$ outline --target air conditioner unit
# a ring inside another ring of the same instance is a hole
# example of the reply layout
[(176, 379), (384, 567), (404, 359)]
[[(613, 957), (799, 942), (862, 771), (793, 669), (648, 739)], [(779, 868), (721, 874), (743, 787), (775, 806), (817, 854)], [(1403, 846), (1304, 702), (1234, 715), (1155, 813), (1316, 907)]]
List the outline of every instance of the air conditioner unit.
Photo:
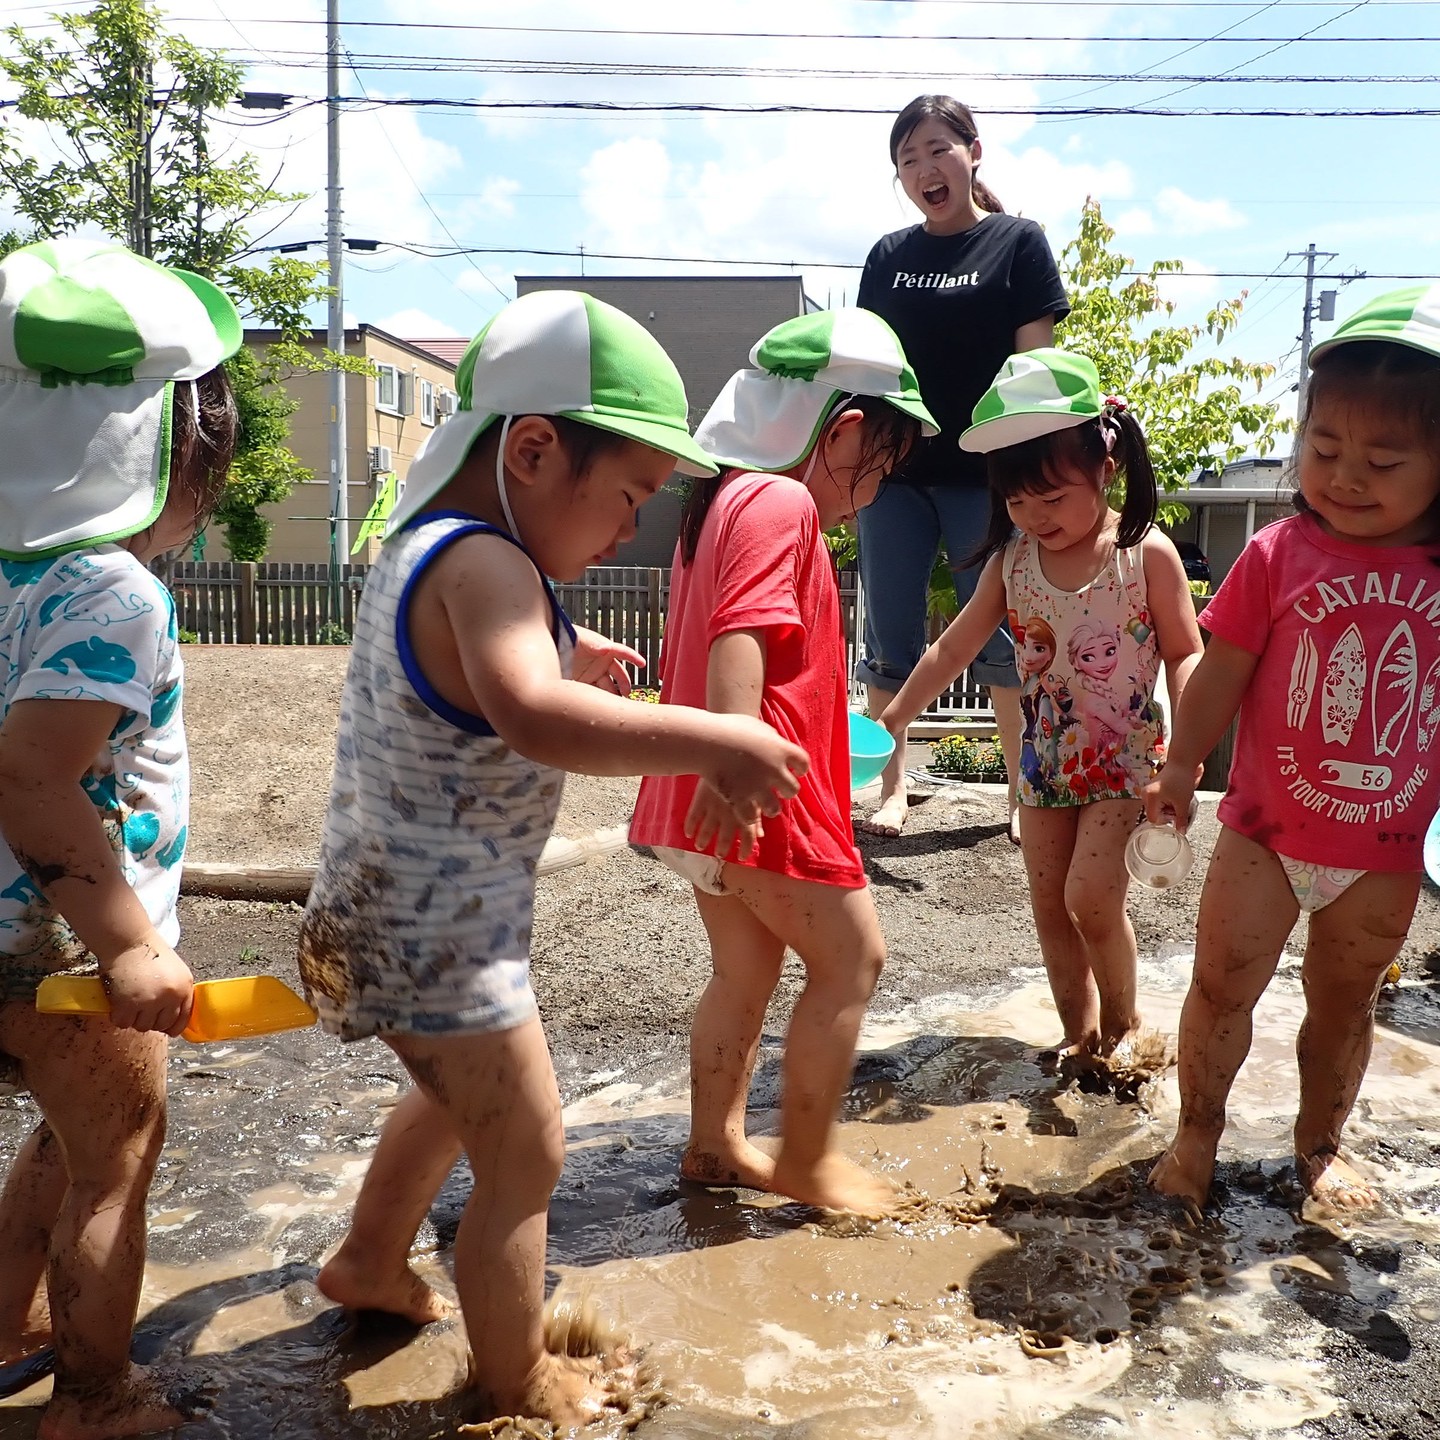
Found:
[(458, 411), (458, 395), (454, 392), (444, 388), (437, 390), (436, 399), (436, 412), (438, 416), (445, 417), (453, 416)]
[(391, 449), (388, 445), (379, 444), (370, 448), (370, 466), (373, 474), (389, 473), (393, 468), (393, 458)]
[(416, 408), (416, 376), (412, 373), (401, 372), (398, 377), (397, 411), (403, 416), (414, 415)]

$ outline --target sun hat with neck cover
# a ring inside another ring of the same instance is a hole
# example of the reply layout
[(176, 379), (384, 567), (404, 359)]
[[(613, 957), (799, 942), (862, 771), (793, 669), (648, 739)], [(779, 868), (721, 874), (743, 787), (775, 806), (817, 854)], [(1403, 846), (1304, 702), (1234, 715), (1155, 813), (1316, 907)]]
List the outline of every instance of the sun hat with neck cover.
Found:
[[(182, 270), (166, 267), (113, 243), (66, 236), (21, 247), (0, 261), (0, 557), (33, 560), (130, 537), (153, 525), (165, 503), (170, 475), (172, 418), (177, 382), (195, 381), (237, 352), (244, 338), (234, 304), (209, 280)], [(181, 404), (196, 404), (193, 390)]]
[(773, 473), (791, 469), (813, 450), (824, 423), (840, 399), (861, 395), (879, 398), (919, 422), (923, 435), (938, 434), (938, 428), (924, 403), (900, 342), (886, 322), (868, 310), (850, 307), (815, 312), (780, 323), (764, 335), (750, 351), (751, 367), (733, 375), (696, 430), (696, 440), (721, 466)]
[[(717, 469), (688, 433), (688, 402), (679, 373), (658, 340), (635, 319), (589, 295), (569, 290), (530, 291), (501, 309), (472, 340), (457, 369), (458, 412), (432, 433), (410, 467), (403, 497), (390, 516), (385, 536), (394, 536), (457, 475), (477, 440), (496, 420), (528, 414), (560, 416), (623, 436), (676, 458), (676, 468), (689, 476), (712, 476)], [(508, 515), (502, 463), (496, 465), (502, 503)]]

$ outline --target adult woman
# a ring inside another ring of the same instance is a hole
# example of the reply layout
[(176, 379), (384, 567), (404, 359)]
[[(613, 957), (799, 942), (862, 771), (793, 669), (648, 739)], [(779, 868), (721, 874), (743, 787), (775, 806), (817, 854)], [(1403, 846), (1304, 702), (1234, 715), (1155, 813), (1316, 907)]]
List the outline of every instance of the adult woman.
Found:
[[(857, 304), (884, 317), (900, 338), (941, 434), (919, 443), (876, 501), (859, 515), (861, 577), (867, 603), (864, 647), (856, 677), (869, 688), (871, 713), (878, 713), (905, 681), (924, 650), (928, 581), (942, 536), (961, 606), (975, 589), (977, 572), (962, 567), (985, 536), (989, 504), (983, 457), (960, 452), (957, 437), (970, 424), (970, 412), (1010, 353), (1052, 345), (1055, 322), (1070, 310), (1049, 244), (1037, 223), (1009, 215), (976, 174), (982, 150), (970, 109), (950, 96), (923, 95), (908, 103), (891, 126), (890, 152), (902, 189), (924, 217), (922, 223), (885, 236), (870, 250), (860, 284)], [(989, 686), (1011, 781), (1011, 839), (1016, 841), (1014, 782), (1019, 756), (1019, 684), (1010, 635), (998, 629), (970, 669), (974, 681)], [(899, 835), (906, 818), (905, 745), (901, 743), (884, 775), (880, 807), (865, 827), (873, 833)]]

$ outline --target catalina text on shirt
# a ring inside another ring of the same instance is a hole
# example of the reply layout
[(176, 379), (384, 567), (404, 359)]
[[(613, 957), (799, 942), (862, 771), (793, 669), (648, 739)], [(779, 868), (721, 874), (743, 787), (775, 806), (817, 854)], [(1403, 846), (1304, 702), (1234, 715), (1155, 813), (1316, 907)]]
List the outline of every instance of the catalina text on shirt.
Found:
[(1365, 576), (1362, 591), (1357, 594), (1354, 575), (1333, 577), (1332, 582), (1318, 581), (1313, 594), (1308, 591), (1294, 602), (1294, 610), (1309, 623), (1321, 623), (1329, 613), (1354, 605), (1376, 603), (1397, 605), (1420, 613), (1434, 626), (1440, 626), (1440, 588), (1426, 594), (1427, 586), (1424, 580), (1417, 581), (1408, 598), (1399, 593), (1401, 578), (1397, 573), (1390, 577), (1388, 591), (1377, 572), (1370, 572)]

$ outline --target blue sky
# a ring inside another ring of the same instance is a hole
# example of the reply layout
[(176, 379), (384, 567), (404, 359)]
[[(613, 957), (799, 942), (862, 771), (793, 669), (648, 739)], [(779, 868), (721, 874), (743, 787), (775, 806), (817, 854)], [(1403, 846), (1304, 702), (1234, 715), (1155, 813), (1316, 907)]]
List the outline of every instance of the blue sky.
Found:
[[(1440, 275), (1440, 117), (1046, 116), (1049, 107), (1169, 106), (1186, 110), (1440, 108), (1440, 4), (1410, 0), (1069, 4), (894, 0), (598, 4), (567, 0), (343, 1), (344, 43), (359, 69), (345, 77), (343, 94), (376, 98), (871, 107), (877, 114), (727, 114), (461, 109), (398, 105), (346, 109), (343, 151), (347, 236), (410, 245), (507, 247), (568, 252), (557, 257), (505, 254), (424, 258), (389, 248), (346, 264), (346, 315), (408, 336), (472, 333), (514, 289), (515, 273), (568, 274), (607, 273), (775, 272), (760, 261), (794, 262), (820, 304), (853, 297), (857, 266), (876, 236), (917, 219), (893, 182), (886, 146), (891, 114), (918, 92), (955, 93), (976, 111), (985, 152), (980, 172), (1008, 208), (1043, 222), (1057, 251), (1072, 237), (1085, 196), (1098, 198), (1123, 250), (1140, 260), (1182, 258), (1193, 275), (1168, 285), (1185, 318), (1248, 288), (1246, 316), (1225, 349), (1280, 367), (1266, 394), (1287, 401), (1303, 304), (1303, 248), (1337, 252), (1322, 271)], [(249, 86), (306, 99), (324, 96), (322, 0), (167, 0), (174, 26), (251, 64)], [(263, 125), (235, 113), (234, 143), (252, 145), (282, 187), (315, 195), (292, 213), (270, 217), (272, 243), (323, 235), (324, 108), (299, 106)], [(1399, 281), (1362, 279), (1340, 290), (1339, 315)], [(5, 18), (43, 24), (46, 6), (0, 4)], [(724, 265), (596, 258), (602, 253), (730, 261)]]

